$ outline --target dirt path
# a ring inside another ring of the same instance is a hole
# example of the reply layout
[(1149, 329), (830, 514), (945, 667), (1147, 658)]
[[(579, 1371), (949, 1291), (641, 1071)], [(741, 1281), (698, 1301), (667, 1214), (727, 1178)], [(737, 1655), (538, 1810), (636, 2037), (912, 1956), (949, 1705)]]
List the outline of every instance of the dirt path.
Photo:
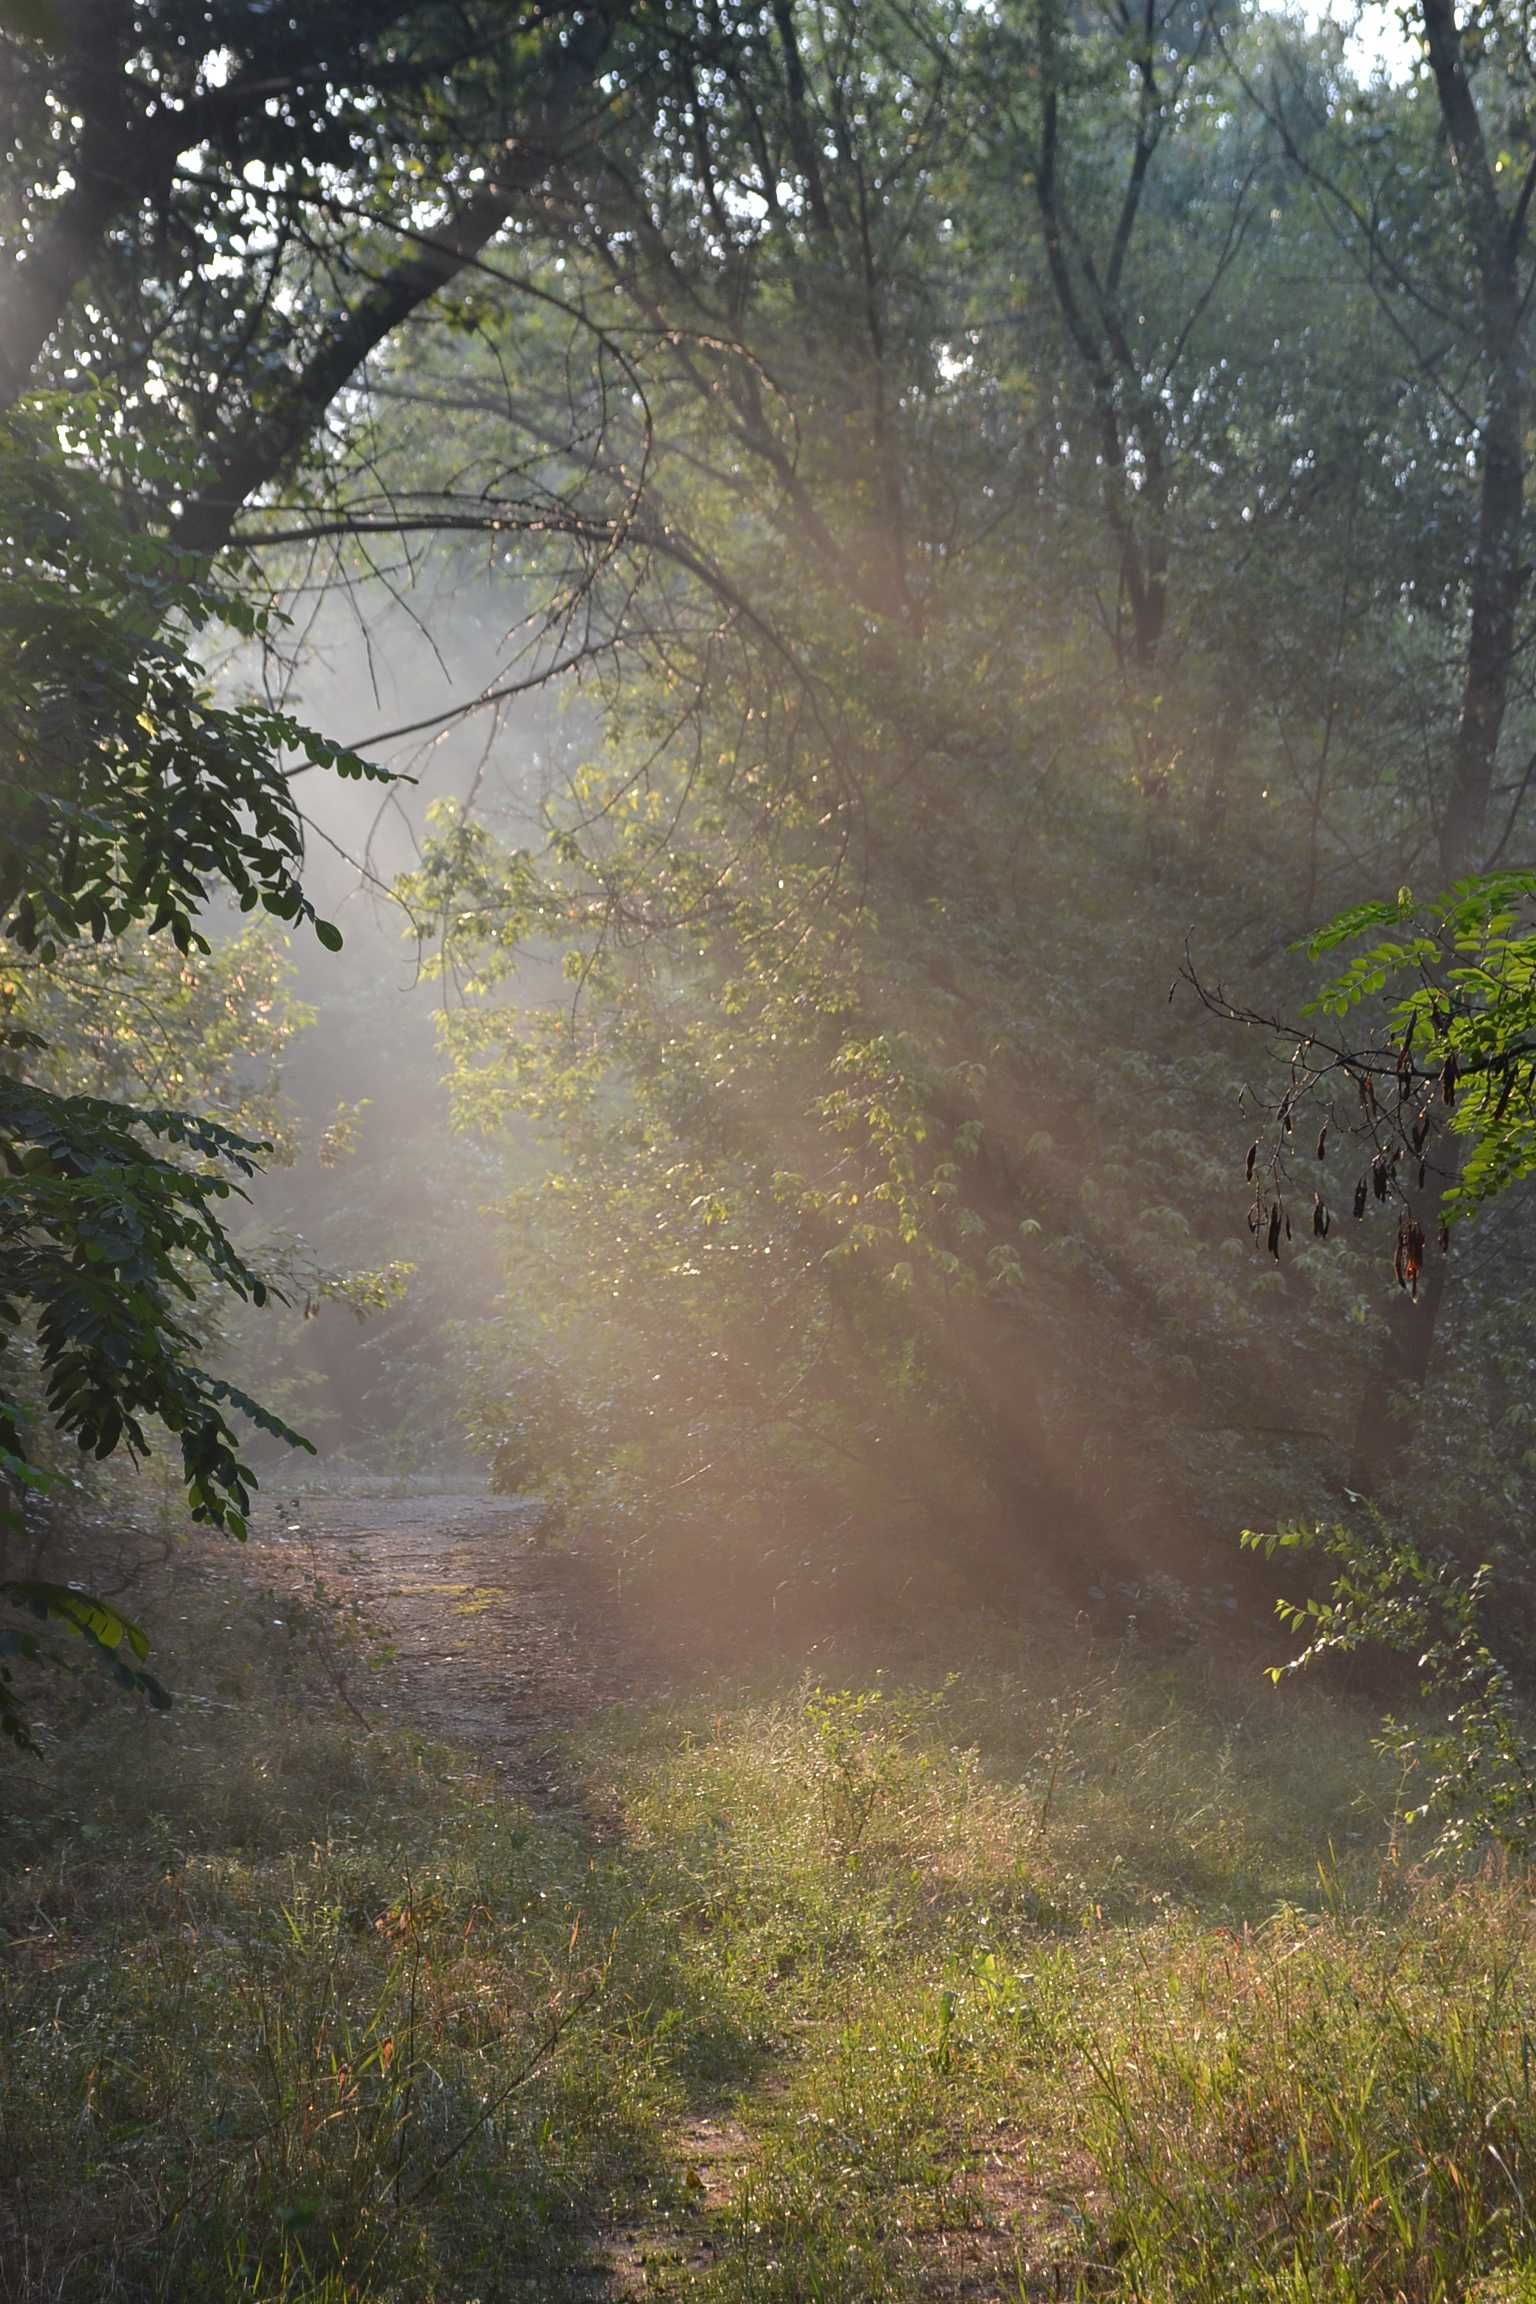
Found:
[[(560, 1734), (606, 1704), (661, 1691), (666, 1678), (588, 1566), (540, 1543), (538, 1502), (467, 1494), (362, 1497), (299, 1495), (270, 1502), (241, 1562), (243, 1581), (274, 1593), (329, 1601), (315, 1619), (320, 1640), (339, 1611), (364, 1637), (338, 1636), (327, 1660), (336, 1694), (370, 1725), (410, 1725), (477, 1753), (499, 1771), (515, 1796), (572, 1816), (604, 1837), (609, 1822), (589, 1811), (580, 1788), (561, 1775)], [(570, 2292), (584, 2304), (634, 2304), (707, 2268), (720, 2241), (711, 2226), (756, 2156), (756, 2143), (728, 2105), (696, 2110), (680, 2123), (670, 2142), (687, 2187), (687, 2210), (594, 2234), (590, 2262)], [(981, 2205), (975, 2219), (925, 2241), (923, 2293), (941, 2304), (988, 2304), (999, 2295), (1062, 2293), (1020, 2278), (1017, 2236), (1034, 2234), (1043, 2263), (1056, 2255), (1044, 2242), (1063, 2219), (1056, 2199), (1019, 2171), (1019, 2155), (993, 2137), (977, 2178)], [(366, 1649), (385, 1642), (390, 1665), (378, 1675), (368, 1669)]]
[(594, 1710), (636, 1692), (646, 1676), (631, 1633), (622, 1634), (612, 1603), (583, 1564), (543, 1546), (539, 1534), (542, 1508), (536, 1500), (453, 1494), (362, 1497), (301, 1495), (269, 1503), (242, 1564), (246, 1575), (281, 1591), (324, 1593), (369, 1639), (390, 1651), (391, 1668), (380, 1675), (347, 1667), (346, 1649), (338, 1647), (333, 1664), (343, 1700), (379, 1724), (403, 1721), (479, 1752), (525, 1795), (546, 1804), (563, 1798), (550, 1750), (558, 1734)]
[[(459, 1494), (366, 1497), (300, 1495), (270, 1502), (241, 1561), (244, 1582), (298, 1599), (324, 1596), (372, 1642), (387, 1644), (390, 1668), (377, 1678), (348, 1641), (336, 1645), (331, 1662), (338, 1695), (373, 1725), (408, 1723), (478, 1753), (504, 1775), (510, 1790), (542, 1807), (578, 1810), (587, 1826), (604, 1828), (559, 1771), (553, 1748), (560, 1733), (600, 1707), (656, 1686), (649, 1661), (588, 1568), (540, 1544), (538, 1501)], [(663, 2221), (631, 2223), (594, 2238), (591, 2262), (574, 2292), (596, 2304), (625, 2304), (649, 2294), (658, 2275), (709, 2261), (697, 2224), (702, 2209), (721, 2205), (751, 2150), (744, 2132), (730, 2117), (698, 2115), (682, 2123), (673, 2143), (693, 2194), (694, 2216), (681, 2227)]]

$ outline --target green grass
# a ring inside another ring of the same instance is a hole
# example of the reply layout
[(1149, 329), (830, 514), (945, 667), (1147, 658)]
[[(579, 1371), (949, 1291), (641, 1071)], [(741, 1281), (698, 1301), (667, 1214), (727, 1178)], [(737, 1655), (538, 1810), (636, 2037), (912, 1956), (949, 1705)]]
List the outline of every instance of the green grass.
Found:
[(362, 1729), (334, 1701), (333, 1651), (211, 1572), (178, 1586), (185, 1700), (167, 1720), (92, 1700), (61, 1721), (44, 1765), (6, 1762), (8, 1864), (0, 1888), (0, 2293), (10, 2300), (223, 2299), (431, 2304), (624, 2293), (747, 2304), (965, 2296), (1529, 2303), (1536, 2298), (1536, 1979), (1527, 1885), (1504, 1877), (1439, 1886), (1413, 1876), (1363, 1714), (1305, 1689), (1270, 1692), (1256, 1671), (1113, 1657), (1060, 1635), (934, 1681), (845, 1670), (854, 1687), (731, 1691), (597, 1720), (567, 1753), (568, 1806), (534, 1811), (486, 1780), (469, 1756)]

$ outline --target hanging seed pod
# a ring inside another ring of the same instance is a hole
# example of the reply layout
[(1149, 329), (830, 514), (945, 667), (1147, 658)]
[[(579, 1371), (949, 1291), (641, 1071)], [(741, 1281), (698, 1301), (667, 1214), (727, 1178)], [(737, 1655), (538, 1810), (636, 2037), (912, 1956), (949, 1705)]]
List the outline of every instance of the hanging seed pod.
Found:
[(1278, 1261), (1279, 1257), (1279, 1242), (1282, 1218), (1278, 1201), (1272, 1209), (1269, 1222), (1267, 1244), (1269, 1253)]
[(1285, 1216), (1284, 1225), (1284, 1234), (1288, 1243), (1292, 1240), (1292, 1222), (1288, 1211)]
[(1368, 1193), (1368, 1181), (1366, 1176), (1362, 1174), (1355, 1189), (1353, 1207), (1353, 1213), (1356, 1220), (1362, 1219), (1365, 1213)]
[(1511, 1098), (1515, 1082), (1515, 1067), (1511, 1059), (1505, 1058), (1503, 1064), (1503, 1079), (1493, 1118), (1495, 1124), (1501, 1119)]
[(1325, 1121), (1318, 1136), (1316, 1148), (1316, 1158), (1320, 1161), (1326, 1157), (1328, 1131), (1329, 1123)]
[(1404, 1217), (1399, 1229), (1398, 1263), (1400, 1283), (1407, 1286), (1416, 1300), (1419, 1280), (1422, 1271), (1425, 1239), (1423, 1227), (1416, 1219)]
[(1416, 1011), (1410, 1018), (1406, 1034), (1396, 1061), (1396, 1072), (1399, 1102), (1406, 1101), (1413, 1083), (1412, 1047), (1418, 1019)]
[(1245, 1172), (1248, 1181), (1252, 1181), (1256, 1168), (1260, 1147), (1259, 1140), (1256, 1139), (1248, 1151)]
[(1447, 1055), (1441, 1077), (1441, 1090), (1444, 1103), (1448, 1106), (1454, 1106), (1458, 1073), (1458, 1061), (1457, 1052), (1453, 1047)]
[(1330, 1227), (1330, 1218), (1328, 1210), (1322, 1201), (1320, 1195), (1314, 1194), (1312, 1228), (1315, 1236), (1321, 1238), (1326, 1237)]
[(1390, 1165), (1385, 1153), (1378, 1153), (1372, 1163), (1370, 1172), (1372, 1189), (1377, 1201), (1386, 1201), (1390, 1172)]
[(1428, 1135), (1430, 1123), (1427, 1105), (1421, 1108), (1415, 1119), (1411, 1133), (1412, 1148), (1416, 1152), (1421, 1151)]

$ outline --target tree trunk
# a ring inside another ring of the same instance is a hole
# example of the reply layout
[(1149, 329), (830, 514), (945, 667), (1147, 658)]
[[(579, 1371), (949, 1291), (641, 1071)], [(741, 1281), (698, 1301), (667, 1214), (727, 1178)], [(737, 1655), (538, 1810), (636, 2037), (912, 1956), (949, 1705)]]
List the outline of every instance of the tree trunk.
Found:
[[(1503, 212), (1466, 66), (1452, 0), (1421, 0), (1421, 16), (1441, 113), (1459, 183), (1477, 277), (1485, 409), (1480, 429), (1478, 528), (1468, 578), (1468, 638), (1463, 681), (1438, 845), (1441, 877), (1447, 885), (1480, 869), (1487, 849), (1489, 797), (1508, 702), (1523, 581), (1524, 464), (1519, 264), (1527, 214), (1524, 198), (1509, 219)], [(1404, 1384), (1422, 1386), (1430, 1375), (1449, 1276), (1445, 1257), (1430, 1259), (1417, 1302), (1404, 1295), (1393, 1309), (1381, 1358), (1359, 1406), (1351, 1474), (1361, 1486), (1372, 1487), (1389, 1471), (1395, 1445), (1390, 1396)], [(1461, 1162), (1458, 1139), (1447, 1140), (1445, 1189), (1454, 1183)]]

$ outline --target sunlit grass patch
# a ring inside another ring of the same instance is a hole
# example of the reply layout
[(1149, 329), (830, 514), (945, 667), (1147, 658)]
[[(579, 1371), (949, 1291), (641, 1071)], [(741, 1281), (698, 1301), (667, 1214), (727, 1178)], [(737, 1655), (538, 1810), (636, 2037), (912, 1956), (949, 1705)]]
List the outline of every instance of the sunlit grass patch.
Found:
[(1318, 1859), (1368, 1878), (1387, 1835), (1394, 1783), (1370, 1748), (1368, 1715), (1307, 1691), (1271, 1692), (1255, 1668), (1243, 1679), (1100, 1661), (1085, 1648), (1076, 1675), (1060, 1659), (1022, 1658), (1015, 1669), (992, 1663), (932, 1687), (799, 1688), (621, 1721), (588, 1744), (588, 1764), (618, 1802), (637, 1841), (695, 1850), (715, 1889), (751, 1904), (755, 1883), (770, 1883), (772, 1904), (793, 1892), (874, 1919), (915, 1924), (951, 1905), (1011, 1910), (1030, 1924), (1075, 1927), (1087, 1916), (1153, 1916), (1171, 1901), (1251, 1919), (1316, 1891)]
[[(1514, 1978), (1525, 1970), (1523, 1891), (1382, 1884), (1392, 1792), (1370, 1750), (1366, 1716), (1316, 1694), (1294, 1706), (1228, 1678), (1119, 1663), (1067, 1686), (994, 1669), (940, 1690), (796, 1691), (609, 1728), (593, 1763), (643, 1852), (668, 1864), (694, 1964), (772, 2047), (773, 2088), (745, 2085), (736, 2101), (755, 2143), (704, 2263), (671, 2273), (672, 2288), (727, 2298), (938, 2296), (953, 2263), (974, 2293), (1216, 2297), (1449, 2298), (1517, 2256), (1527, 2229), (1513, 2195), (1446, 2236), (1404, 2158), (1372, 2161), (1423, 2087), (1442, 2106), (1448, 2084), (1422, 2064), (1428, 2042), (1452, 2043), (1462, 2143), (1506, 2100), (1522, 2051)], [(1264, 2093), (1310, 2027), (1320, 2045), (1293, 2081), (1335, 2155), (1258, 2164), (1255, 2139), (1284, 2124)], [(1482, 1974), (1506, 1979), (1473, 2023), (1454, 2017), (1461, 1942), (1483, 1932)], [(1335, 2227), (1354, 2212), (1383, 2227), (1349, 2258)], [(1415, 2215), (1365, 2191), (1373, 2172), (1396, 2174)], [(1368, 2113), (1353, 2143), (1336, 2123), (1354, 2093)], [(1434, 2181), (1451, 2200), (1467, 2182), (1454, 2153)]]
[(1396, 2298), (1414, 2304), (1519, 2290), (1536, 2232), (1536, 2101), (1533, 1913), (1528, 1886), (1491, 1884), (1446, 1890), (1423, 1887), (1398, 1911), (1279, 1916), (1264, 1929), (1226, 1940), (1198, 1933), (1170, 1945), (1088, 2040), (1098, 2155), (1112, 2199), (1100, 2234), (1116, 2265), (1116, 2292), (1149, 2299)]

